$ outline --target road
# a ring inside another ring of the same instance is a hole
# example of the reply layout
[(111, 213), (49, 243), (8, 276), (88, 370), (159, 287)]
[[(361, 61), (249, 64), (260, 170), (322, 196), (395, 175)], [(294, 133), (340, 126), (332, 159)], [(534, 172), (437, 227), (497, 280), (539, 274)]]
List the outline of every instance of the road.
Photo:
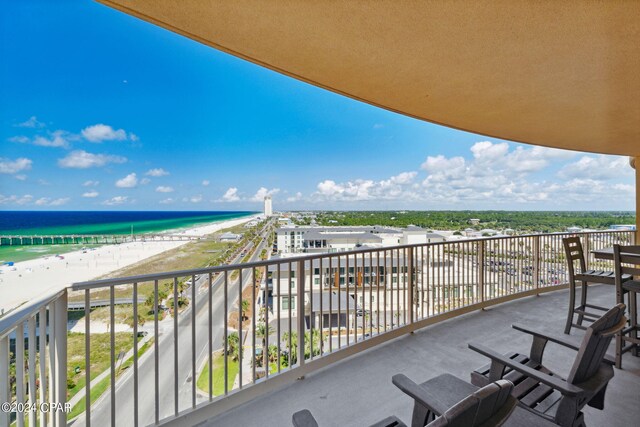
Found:
[[(191, 381), (197, 380), (198, 371), (194, 380), (192, 369), (192, 314), (193, 304), (178, 316), (178, 381), (179, 391), (178, 395), (179, 407), (181, 411), (192, 406), (192, 389)], [(161, 331), (158, 339), (159, 353), (159, 397), (160, 419), (173, 415), (175, 406), (174, 389), (174, 351), (173, 320), (170, 327)], [(139, 425), (154, 424), (155, 404), (154, 353), (151, 349), (139, 361), (138, 387), (139, 393), (138, 411), (139, 415)], [(208, 352), (208, 305), (207, 301), (208, 283), (208, 276), (204, 275), (197, 281), (196, 312), (196, 369), (200, 367)], [(132, 369), (120, 377), (116, 383), (116, 426), (134, 425), (134, 405), (133, 374)], [(212, 341), (214, 350), (222, 348), (224, 323), (224, 274), (212, 280), (212, 310), (213, 314)], [(111, 409), (110, 394), (108, 390), (92, 407), (91, 420), (93, 425), (107, 425), (111, 423)], [(228, 281), (228, 312), (237, 304), (239, 291), (239, 280)], [(251, 257), (250, 261), (258, 260), (261, 250), (266, 247), (267, 239), (265, 234)], [(254, 281), (250, 270), (245, 270), (243, 276), (243, 289)], [(86, 420), (80, 416), (73, 425), (84, 425)], [(242, 260), (242, 255), (238, 255), (232, 263)]]

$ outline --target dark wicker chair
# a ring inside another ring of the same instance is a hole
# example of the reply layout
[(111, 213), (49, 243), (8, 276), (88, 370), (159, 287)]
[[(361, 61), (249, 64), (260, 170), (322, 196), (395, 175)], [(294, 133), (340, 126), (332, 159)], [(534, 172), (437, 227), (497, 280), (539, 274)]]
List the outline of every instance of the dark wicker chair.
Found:
[[(612, 339), (625, 327), (627, 320), (624, 315), (625, 304), (617, 304), (589, 326), (579, 347), (561, 337), (555, 337), (516, 326), (514, 328), (532, 335), (533, 340), (529, 355), (514, 353), (502, 355), (487, 347), (476, 344), (469, 344), (470, 348), (490, 358), (491, 363), (471, 373), (472, 384), (479, 386), (501, 379), (508, 379), (516, 385), (513, 395), (520, 401), (520, 405), (561, 426), (571, 427), (584, 426), (584, 417), (581, 409), (586, 405), (603, 410), (606, 389), (609, 381), (615, 374), (611, 362), (605, 360), (605, 354)], [(545, 346), (550, 341), (577, 352), (573, 365), (566, 380), (543, 365), (542, 360)]]
[[(567, 320), (564, 333), (569, 334), (573, 326), (583, 330), (587, 328), (583, 324), (584, 320), (593, 321), (599, 317), (601, 313), (595, 313), (589, 310), (598, 310), (604, 312), (607, 308), (587, 303), (588, 283), (597, 283), (611, 285), (615, 285), (615, 274), (613, 271), (599, 270), (587, 270), (583, 248), (579, 237), (575, 236), (562, 239), (568, 266), (570, 291), (569, 294), (569, 304)], [(581, 299), (579, 307), (575, 305), (576, 293), (576, 282), (581, 282)], [(621, 280), (626, 281), (632, 278), (630, 275), (626, 274), (621, 277)], [(575, 324), (574, 322), (574, 315), (579, 315)], [(576, 271), (576, 260), (579, 265), (579, 271)]]
[(629, 308), (629, 324), (616, 338), (616, 367), (620, 369), (622, 361), (622, 355), (632, 349), (637, 357), (640, 349), (640, 340), (638, 336), (638, 332), (640, 328), (638, 324), (637, 303), (637, 294), (640, 293), (640, 280), (625, 280), (626, 275), (640, 275), (640, 268), (632, 265), (638, 262), (638, 255), (640, 255), (640, 246), (626, 246), (614, 245), (614, 258), (615, 274), (616, 296), (618, 303), (624, 303), (625, 296), (627, 296), (627, 304)]

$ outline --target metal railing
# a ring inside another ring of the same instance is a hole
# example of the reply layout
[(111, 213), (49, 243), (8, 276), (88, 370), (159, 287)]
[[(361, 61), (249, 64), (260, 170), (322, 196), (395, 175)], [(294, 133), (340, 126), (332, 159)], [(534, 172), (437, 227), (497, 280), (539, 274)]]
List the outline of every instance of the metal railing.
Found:
[[(561, 238), (577, 233), (552, 234), (486, 238), (330, 253), (79, 283), (43, 301), (19, 309), (0, 320), (0, 401), (73, 403), (74, 412), (28, 412), (29, 425), (63, 425), (72, 417), (77, 425), (123, 425), (156, 424), (193, 425), (331, 363), (433, 323), (502, 302), (564, 288), (568, 275)], [(591, 267), (613, 269), (610, 261), (594, 260), (590, 251), (633, 241), (633, 233), (625, 231), (579, 233)], [(72, 311), (75, 324), (67, 338), (67, 304), (83, 303), (84, 311)], [(14, 412), (12, 416), (0, 413), (0, 427), (14, 420), (22, 426), (25, 416)], [(28, 363), (24, 363), (25, 341), (20, 339), (27, 323), (27, 348), (36, 347), (39, 353), (28, 351)], [(109, 300), (107, 307), (92, 307), (91, 300)], [(128, 298), (131, 305), (114, 304)]]

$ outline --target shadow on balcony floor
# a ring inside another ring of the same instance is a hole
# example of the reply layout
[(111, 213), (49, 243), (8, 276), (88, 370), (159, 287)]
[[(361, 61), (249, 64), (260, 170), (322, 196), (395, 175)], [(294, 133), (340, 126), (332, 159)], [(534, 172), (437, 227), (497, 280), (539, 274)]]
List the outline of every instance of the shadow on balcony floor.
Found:
[[(291, 414), (306, 407), (313, 413), (321, 426), (356, 426), (369, 425), (393, 413), (407, 423), (411, 420), (412, 401), (391, 384), (391, 376), (397, 373), (403, 373), (420, 383), (447, 371), (469, 382), (470, 371), (487, 363), (487, 359), (467, 348), (467, 343), (472, 341), (484, 344), (502, 352), (511, 350), (528, 351), (531, 338), (510, 328), (511, 323), (522, 323), (542, 330), (561, 334), (564, 327), (568, 298), (568, 291), (559, 291), (496, 306), (485, 311), (473, 313), (426, 328), (345, 360), (308, 376), (304, 379), (273, 393), (259, 398), (208, 421), (203, 425), (220, 426), (291, 426)], [(589, 426), (633, 426), (640, 420), (640, 407), (637, 400), (640, 395), (640, 360), (627, 353), (623, 359), (623, 370), (615, 370), (615, 376), (609, 386), (604, 410), (600, 411), (589, 407), (585, 407), (585, 420)], [(550, 343), (545, 353), (545, 362), (563, 374), (568, 373), (575, 353)], [(590, 288), (589, 301), (599, 305), (612, 306), (615, 302), (613, 287), (603, 285)], [(613, 343), (608, 354), (614, 354)]]

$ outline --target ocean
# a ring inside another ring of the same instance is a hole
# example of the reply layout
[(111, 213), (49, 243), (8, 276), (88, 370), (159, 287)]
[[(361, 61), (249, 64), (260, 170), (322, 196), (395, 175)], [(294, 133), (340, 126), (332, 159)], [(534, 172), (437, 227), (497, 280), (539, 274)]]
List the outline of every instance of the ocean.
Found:
[[(44, 235), (96, 234), (127, 235), (131, 233), (138, 234), (159, 232), (189, 228), (199, 225), (233, 219), (255, 214), (255, 212), (239, 211), (184, 212), (172, 211), (1, 211), (0, 216), (0, 235), (19, 235), (23, 236)], [(0, 262), (12, 261), (16, 262), (39, 257), (44, 255), (62, 253), (76, 250), (88, 245), (27, 245), (23, 246), (0, 246)]]

